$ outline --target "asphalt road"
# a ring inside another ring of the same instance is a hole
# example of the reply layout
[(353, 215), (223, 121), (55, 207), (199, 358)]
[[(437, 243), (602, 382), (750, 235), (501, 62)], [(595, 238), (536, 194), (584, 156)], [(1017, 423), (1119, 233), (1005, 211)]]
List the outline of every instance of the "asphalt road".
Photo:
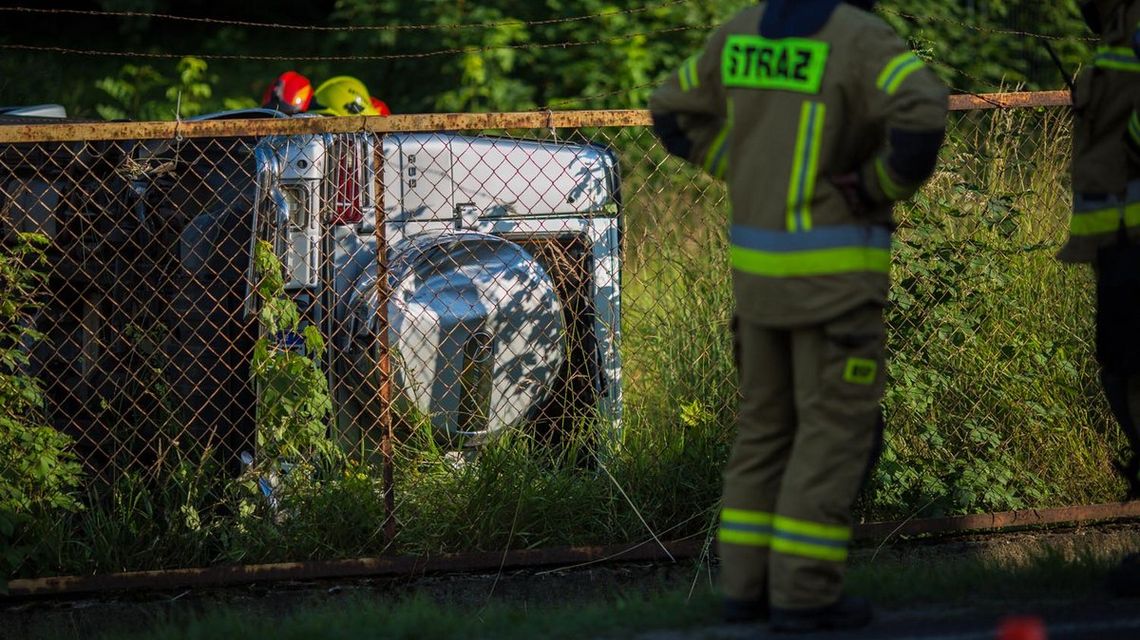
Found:
[(1140, 640), (1140, 599), (1115, 599), (1107, 601), (1077, 601), (1067, 600), (1045, 601), (1020, 605), (1015, 612), (973, 607), (953, 609), (942, 607), (880, 612), (875, 622), (868, 628), (855, 632), (835, 632), (789, 636), (769, 633), (762, 625), (737, 625), (679, 632), (659, 632), (636, 636), (636, 640), (754, 640), (760, 638), (790, 638), (811, 640), (1038, 640), (1030, 636), (998, 639), (997, 631), (1002, 621), (1011, 615), (1036, 617), (1044, 622), (1048, 640)]

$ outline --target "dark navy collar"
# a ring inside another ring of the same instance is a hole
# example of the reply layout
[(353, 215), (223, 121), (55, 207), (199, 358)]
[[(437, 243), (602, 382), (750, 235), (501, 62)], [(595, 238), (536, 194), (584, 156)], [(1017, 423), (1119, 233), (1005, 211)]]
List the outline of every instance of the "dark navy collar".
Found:
[[(817, 33), (824, 27), (834, 11), (845, 0), (769, 0), (759, 25), (760, 35), (766, 38), (806, 37)], [(849, 4), (865, 10), (870, 10), (874, 4), (874, 0), (846, 0)]]

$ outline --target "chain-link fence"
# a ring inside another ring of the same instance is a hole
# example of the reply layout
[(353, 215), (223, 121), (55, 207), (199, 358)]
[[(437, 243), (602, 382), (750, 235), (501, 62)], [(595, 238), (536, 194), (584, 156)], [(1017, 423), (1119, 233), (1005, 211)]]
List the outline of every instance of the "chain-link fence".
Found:
[[(640, 112), (582, 112), (357, 119), (221, 120), (148, 125), (23, 122), (0, 131), (0, 219), (10, 248), (37, 234), (48, 239), (39, 262), (24, 254), (10, 265), (40, 275), (34, 294), (5, 302), (25, 331), (4, 347), (10, 372), (39, 382), (38, 411), (10, 418), (15, 426), (43, 423), (68, 436), (82, 465), (83, 507), (28, 532), (50, 548), (50, 560), (26, 563), (23, 572), (187, 565), (228, 560), (287, 559), (401, 551), (467, 550), (703, 535), (710, 525), (737, 397), (727, 325), (732, 311), (726, 239), (727, 204), (723, 185), (665, 155)], [(1067, 224), (1068, 109), (1039, 107), (956, 113), (940, 171), (914, 203), (900, 208), (892, 293), (888, 448), (862, 510), (869, 516), (914, 515), (1078, 503), (1106, 498), (1116, 491), (1109, 464), (1117, 438), (1101, 405), (1093, 360), (1090, 275), (1052, 260)], [(0, 477), (27, 484), (37, 473), (12, 455)]]

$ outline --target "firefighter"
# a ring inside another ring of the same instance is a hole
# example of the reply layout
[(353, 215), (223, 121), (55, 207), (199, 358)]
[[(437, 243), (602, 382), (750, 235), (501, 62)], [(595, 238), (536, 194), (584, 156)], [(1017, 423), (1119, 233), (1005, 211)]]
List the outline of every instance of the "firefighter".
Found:
[(1140, 19), (1140, 0), (1096, 0), (1080, 5), (1090, 27), (1102, 39), (1093, 63), (1077, 80), (1073, 96), (1075, 116), (1072, 171), (1073, 210), (1068, 241), (1057, 256), (1064, 262), (1092, 264), (1097, 282), (1097, 316), (1096, 345), (1102, 384), (1110, 406), (1130, 445), (1130, 451), (1117, 467), (1128, 484), (1129, 498), (1140, 498), (1140, 335), (1135, 328), (1140, 325), (1140, 222), (1140, 156), (1130, 157), (1129, 147), (1140, 142), (1140, 123), (1133, 118), (1133, 106), (1140, 97), (1140, 58), (1130, 47)]
[(316, 90), (314, 97), (313, 112), (325, 115), (342, 116), (358, 115), (373, 116), (382, 114), (374, 107), (366, 86), (358, 79), (348, 76), (337, 76), (322, 83)]
[(313, 88), (308, 78), (294, 71), (287, 71), (279, 76), (275, 82), (267, 88), (262, 98), (262, 104), (264, 108), (273, 109), (291, 115), (308, 111), (313, 95)]
[(908, 199), (933, 172), (946, 127), (947, 90), (886, 24), (870, 12), (873, 1), (771, 0), (742, 11), (712, 35), (705, 49), (684, 63), (649, 100), (655, 129), (668, 151), (728, 181), (731, 205), (730, 247), (736, 305), (734, 327), (742, 397), (736, 439), (726, 469), (718, 535), (726, 620), (737, 623), (768, 618), (774, 631), (803, 631), (860, 627), (872, 620), (870, 603), (843, 595), (843, 579), (851, 532), (853, 503), (882, 445), (882, 423), (879, 405), (884, 389), (884, 308), (888, 294), (893, 202)]
[[(1072, 176), (1074, 203), (1069, 240), (1058, 256), (1067, 263), (1092, 263), (1097, 282), (1097, 357), (1101, 367), (1101, 381), (1110, 406), (1131, 448), (1117, 468), (1128, 484), (1128, 499), (1140, 499), (1140, 333), (1136, 332), (1140, 324), (1140, 116), (1136, 110), (1140, 102), (1140, 0), (1096, 0), (1082, 3), (1081, 10), (1090, 28), (1102, 40), (1092, 65), (1078, 78), (1073, 97), (1075, 115)], [(1140, 596), (1140, 554), (1133, 554), (1109, 574), (1110, 588), (1119, 595)]]

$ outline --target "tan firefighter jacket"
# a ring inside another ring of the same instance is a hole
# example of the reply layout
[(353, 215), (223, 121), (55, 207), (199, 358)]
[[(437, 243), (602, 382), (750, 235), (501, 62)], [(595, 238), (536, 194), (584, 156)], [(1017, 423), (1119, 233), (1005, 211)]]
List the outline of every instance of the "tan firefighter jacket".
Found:
[(1140, 96), (1140, 60), (1130, 46), (1140, 18), (1140, 1), (1119, 2), (1106, 20), (1104, 33), (1092, 64), (1085, 68), (1077, 80), (1073, 98), (1074, 120), (1072, 172), (1073, 206), (1068, 242), (1057, 255), (1062, 261), (1074, 263), (1094, 262), (1099, 248), (1116, 243), (1124, 233), (1136, 240), (1140, 240), (1140, 163), (1128, 151), (1130, 137), (1140, 143), (1140, 119), (1133, 110)]
[[(910, 197), (932, 171), (946, 123), (947, 90), (881, 18), (846, 4), (839, 4), (821, 30), (810, 37), (769, 40), (758, 35), (765, 2), (741, 12), (713, 34), (704, 50), (684, 63), (649, 100), (655, 119), (670, 113), (691, 143), (683, 153), (687, 160), (728, 181), (731, 202), (730, 243), (738, 315), (760, 324), (782, 327), (821, 323), (865, 303), (885, 303), (889, 284), (892, 202)], [(868, 211), (858, 218), (830, 177), (858, 172)], [(933, 156), (917, 163), (907, 156), (906, 134), (934, 135)]]

